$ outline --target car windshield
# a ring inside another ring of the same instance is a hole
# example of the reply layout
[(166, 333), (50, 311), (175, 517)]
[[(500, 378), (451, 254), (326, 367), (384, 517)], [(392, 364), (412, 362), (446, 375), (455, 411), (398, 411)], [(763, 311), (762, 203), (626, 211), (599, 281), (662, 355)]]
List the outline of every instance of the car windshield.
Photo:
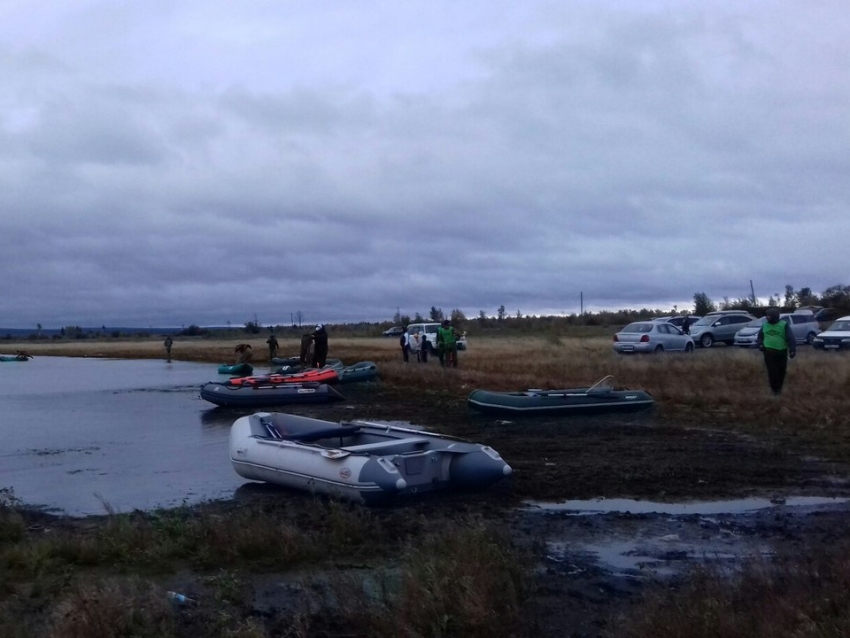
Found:
[(745, 327), (758, 327), (762, 325), (766, 320), (766, 318), (765, 317), (761, 317), (753, 320), (748, 323), (747, 323)]
[(829, 327), (829, 331), (850, 331), (850, 321), (839, 320), (835, 322)]
[(652, 331), (653, 327), (652, 323), (632, 323), (623, 328), (621, 332), (628, 333), (647, 333)]

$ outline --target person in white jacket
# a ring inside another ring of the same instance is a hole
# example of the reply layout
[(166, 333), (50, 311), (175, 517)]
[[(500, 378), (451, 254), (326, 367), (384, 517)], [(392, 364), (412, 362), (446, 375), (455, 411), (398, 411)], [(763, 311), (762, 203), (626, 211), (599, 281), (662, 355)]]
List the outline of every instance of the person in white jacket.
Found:
[(403, 360), (405, 363), (409, 362), (410, 342), (408, 331), (406, 325), (402, 329), (403, 331), (401, 335), (399, 340), (402, 350)]

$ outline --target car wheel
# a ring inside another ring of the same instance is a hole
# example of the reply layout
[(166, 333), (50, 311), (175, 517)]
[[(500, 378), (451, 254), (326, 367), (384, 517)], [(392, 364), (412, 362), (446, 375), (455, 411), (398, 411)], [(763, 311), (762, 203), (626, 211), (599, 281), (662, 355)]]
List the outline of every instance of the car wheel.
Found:
[(664, 347), (660, 344), (656, 346), (654, 350), (654, 353), (661, 353), (664, 351)]
[(809, 332), (806, 338), (806, 342), (808, 345), (812, 345), (816, 337), (816, 333), (814, 332)]
[(702, 347), (706, 348), (710, 348), (714, 342), (714, 337), (710, 334), (705, 334), (700, 337), (699, 342)]
[(685, 352), (688, 353), (693, 353), (694, 349), (694, 344), (690, 342), (686, 344), (685, 348)]

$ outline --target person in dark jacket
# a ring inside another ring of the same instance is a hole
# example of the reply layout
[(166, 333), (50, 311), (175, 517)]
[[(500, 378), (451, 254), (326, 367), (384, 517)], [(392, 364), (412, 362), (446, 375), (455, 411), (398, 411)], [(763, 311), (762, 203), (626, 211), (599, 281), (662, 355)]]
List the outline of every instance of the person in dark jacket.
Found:
[(408, 330), (405, 325), (402, 329), (402, 333), (399, 340), (402, 351), (403, 359), (405, 363), (409, 362), (409, 354), (411, 349), (410, 340), (410, 335), (408, 334)]
[(772, 307), (766, 311), (766, 320), (763, 324), (757, 336), (757, 343), (759, 348), (763, 353), (770, 388), (774, 396), (780, 395), (786, 374), (788, 358), (793, 359), (796, 355), (796, 341), (790, 326), (787, 321), (780, 319), (780, 313), (778, 308)]
[(317, 324), (312, 334), (313, 348), (313, 353), (312, 366), (318, 368), (324, 367), (326, 363), (328, 351), (328, 334), (323, 324)]
[(173, 339), (169, 334), (164, 341), (164, 346), (166, 350), (167, 359), (170, 363), (171, 360), (171, 351), (173, 344)]
[(424, 330), (420, 333), (416, 333), (415, 337), (418, 341), (418, 349), (417, 353), (418, 357), (418, 361), (422, 363), (427, 363), (428, 359), (429, 349), (429, 344), (426, 336), (426, 332)]
[(279, 343), (274, 334), (272, 333), (266, 341), (269, 349), (269, 361), (276, 357), (279, 346)]
[(304, 333), (301, 338), (300, 345), (299, 364), (302, 369), (305, 368), (312, 363), (312, 343), (313, 337), (311, 333)]

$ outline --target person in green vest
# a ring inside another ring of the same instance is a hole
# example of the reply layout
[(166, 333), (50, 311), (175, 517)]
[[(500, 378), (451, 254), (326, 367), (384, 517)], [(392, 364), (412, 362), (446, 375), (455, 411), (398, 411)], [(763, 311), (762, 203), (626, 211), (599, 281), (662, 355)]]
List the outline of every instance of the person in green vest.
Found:
[(778, 308), (772, 307), (766, 311), (766, 320), (763, 324), (757, 336), (757, 343), (759, 348), (763, 353), (770, 388), (774, 396), (780, 395), (783, 385), (786, 373), (788, 359), (796, 356), (796, 341), (790, 326), (787, 321), (780, 319), (780, 313)]
[(457, 367), (457, 344), (458, 334), (450, 324), (449, 319), (444, 319), (437, 332), (437, 344), (440, 355), (441, 364), (445, 367)]

